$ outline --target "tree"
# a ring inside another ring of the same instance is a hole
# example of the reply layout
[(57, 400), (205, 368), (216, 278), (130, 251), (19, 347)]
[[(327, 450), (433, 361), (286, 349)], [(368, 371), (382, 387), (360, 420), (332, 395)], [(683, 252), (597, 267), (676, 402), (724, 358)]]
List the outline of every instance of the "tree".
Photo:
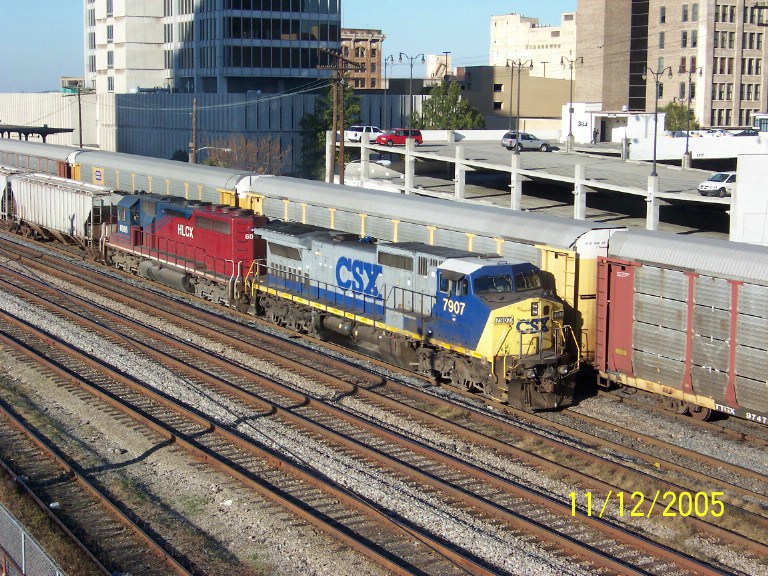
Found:
[(279, 138), (265, 137), (250, 139), (243, 135), (239, 135), (226, 139), (213, 141), (203, 147), (209, 153), (203, 163), (207, 165), (239, 169), (260, 174), (281, 175), (285, 174), (285, 164), (291, 153), (291, 146), (283, 147)]
[[(688, 130), (688, 113), (689, 111), (687, 103), (677, 102), (673, 101), (661, 109), (666, 113), (665, 122), (665, 130), (673, 131)], [(700, 126), (692, 110), (690, 112), (690, 130), (698, 130)]]
[[(306, 115), (300, 120), (302, 143), (302, 156), (300, 171), (302, 178), (323, 179), (325, 168), (325, 158), (326, 132), (333, 130), (333, 84), (331, 84), (327, 92), (318, 98), (314, 113)], [(344, 86), (343, 94), (345, 115), (345, 127), (359, 122), (360, 110), (359, 98), (354, 95), (352, 88), (347, 80)]]
[(461, 98), (461, 87), (457, 82), (449, 81), (444, 81), (430, 90), (430, 98), (423, 103), (423, 110), (421, 115), (415, 112), (412, 116), (412, 124), (415, 128), (426, 129), (441, 129), (448, 130), (471, 129), (480, 129), (485, 127), (485, 120), (477, 108), (469, 102)]

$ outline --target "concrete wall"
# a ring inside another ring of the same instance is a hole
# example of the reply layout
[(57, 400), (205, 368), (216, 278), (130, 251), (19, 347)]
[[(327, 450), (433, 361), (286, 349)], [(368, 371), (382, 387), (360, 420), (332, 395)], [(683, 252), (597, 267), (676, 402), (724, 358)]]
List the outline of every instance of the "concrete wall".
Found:
[[(0, 124), (35, 126), (41, 127), (46, 125), (52, 128), (68, 128), (75, 129), (74, 133), (51, 135), (45, 140), (49, 143), (64, 145), (79, 145), (80, 138), (78, 127), (78, 100), (76, 95), (64, 95), (60, 93), (18, 94), (0, 94)], [(96, 111), (96, 101), (94, 95), (82, 95), (81, 104), (83, 123), (83, 144), (96, 143), (95, 117)]]
[(765, 189), (765, 167), (768, 162), (768, 152), (760, 154), (740, 155), (738, 159), (738, 175), (737, 186), (732, 198), (731, 215), (730, 240), (768, 246), (768, 196)]

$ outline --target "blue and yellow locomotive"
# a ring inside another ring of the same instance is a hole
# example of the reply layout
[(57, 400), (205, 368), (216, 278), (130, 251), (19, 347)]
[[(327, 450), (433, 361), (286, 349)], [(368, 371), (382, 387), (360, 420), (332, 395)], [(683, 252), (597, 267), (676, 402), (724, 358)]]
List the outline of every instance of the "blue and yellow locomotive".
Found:
[(247, 280), (257, 312), (280, 324), (302, 332), (343, 339), (389, 362), (469, 391), (476, 391), (515, 406), (532, 409), (551, 409), (569, 404), (573, 396), (575, 372), (579, 365), (566, 350), (571, 335), (569, 327), (562, 324), (563, 304), (543, 286), (541, 271), (528, 262), (510, 262), (497, 256), (483, 257), (461, 250), (411, 243), (377, 243), (373, 240), (298, 223), (274, 222), (253, 229), (267, 244), (267, 260), (254, 263)]

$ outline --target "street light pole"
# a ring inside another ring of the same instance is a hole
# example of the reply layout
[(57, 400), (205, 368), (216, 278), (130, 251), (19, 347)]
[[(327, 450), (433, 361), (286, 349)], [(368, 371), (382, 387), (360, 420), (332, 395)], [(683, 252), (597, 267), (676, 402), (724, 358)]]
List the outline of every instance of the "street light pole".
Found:
[(411, 137), (411, 133), (413, 110), (413, 91), (412, 86), (414, 61), (420, 58), (423, 64), (425, 60), (423, 53), (414, 56), (410, 56), (400, 51), (399, 60), (402, 63), (405, 57), (410, 63), (409, 97), (409, 105), (410, 107), (408, 120), (409, 138)]
[(507, 61), (507, 65), (511, 64), (513, 68), (517, 66), (518, 74), (517, 99), (516, 137), (516, 143), (514, 151), (515, 154), (519, 154), (521, 146), (520, 143), (520, 99), (521, 73), (522, 67), (528, 67), (529, 69), (533, 69), (533, 63), (530, 59), (526, 61), (519, 59), (515, 60)]
[[(657, 145), (658, 111), (659, 88), (660, 86), (661, 78), (666, 72), (671, 80), (672, 76), (672, 68), (668, 66), (660, 70), (654, 70), (646, 66), (646, 70), (654, 79), (655, 96), (654, 119), (653, 157), (652, 171), (651, 176), (656, 177), (658, 176), (656, 168), (657, 158)], [(647, 74), (643, 73), (643, 79), (647, 79)]]
[(510, 64), (515, 62), (507, 58), (506, 65), (510, 70), (510, 75), (509, 98), (509, 115), (508, 132), (512, 132), (512, 92), (514, 72), (514, 67)]
[(388, 108), (387, 95), (388, 91), (387, 70), (388, 65), (394, 64), (394, 59), (393, 55), (389, 55), (383, 60), (384, 70), (384, 102), (383, 109), (384, 107), (383, 122), (383, 127), (386, 131), (387, 127), (387, 112)]
[(703, 76), (703, 71), (701, 67), (693, 68), (687, 71), (681, 66), (677, 74), (687, 74), (688, 78), (687, 89), (687, 119), (686, 140), (685, 151), (682, 164), (684, 169), (690, 168), (691, 164), (691, 154), (689, 150), (690, 125), (691, 115), (692, 85), (692, 77), (697, 71), (699, 76)]
[(561, 64), (563, 67), (567, 63), (569, 67), (570, 79), (569, 113), (569, 131), (566, 142), (566, 150), (571, 151), (573, 147), (574, 136), (572, 130), (573, 102), (573, 73), (574, 65), (578, 63), (583, 64), (583, 57), (579, 57), (572, 59), (563, 56), (561, 59)]

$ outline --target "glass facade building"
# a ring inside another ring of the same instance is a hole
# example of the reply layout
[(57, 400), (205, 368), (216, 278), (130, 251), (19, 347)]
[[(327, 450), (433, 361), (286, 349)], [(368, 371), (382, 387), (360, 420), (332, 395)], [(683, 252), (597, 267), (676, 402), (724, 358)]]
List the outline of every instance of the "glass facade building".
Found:
[(308, 80), (327, 77), (332, 72), (318, 67), (331, 64), (327, 51), (339, 52), (340, 46), (341, 0), (152, 0), (144, 2), (125, 0), (85, 0), (85, 18), (86, 78), (98, 90), (113, 86), (117, 92), (149, 88), (161, 88), (184, 93), (221, 93), (257, 90), (272, 92), (287, 90), (307, 84)]

